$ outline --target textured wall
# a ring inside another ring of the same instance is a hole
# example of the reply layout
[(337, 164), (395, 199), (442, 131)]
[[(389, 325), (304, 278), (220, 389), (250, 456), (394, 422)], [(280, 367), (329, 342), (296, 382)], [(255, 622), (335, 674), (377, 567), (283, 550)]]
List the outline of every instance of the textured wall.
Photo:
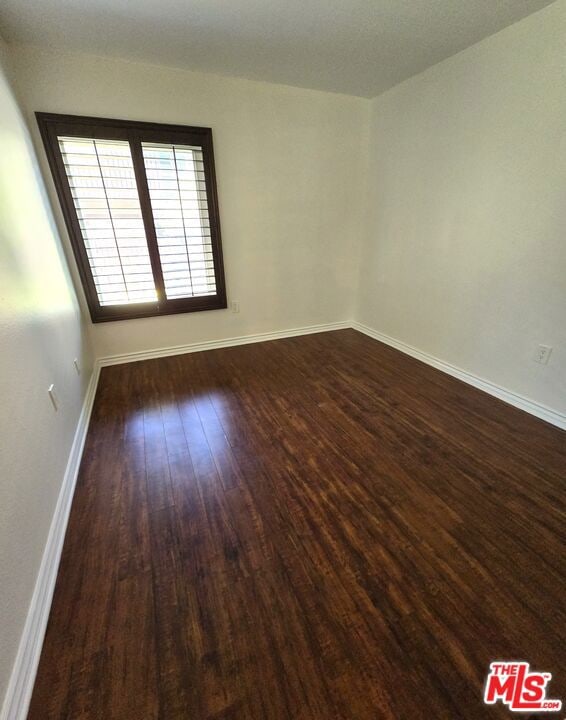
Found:
[(228, 300), (239, 301), (241, 312), (237, 315), (227, 310), (100, 324), (92, 327), (93, 344), (98, 355), (130, 352), (349, 319), (353, 311), (353, 295), (361, 234), (362, 198), (359, 185), (369, 121), (369, 101), (346, 96), (226, 78), (168, 68), (75, 54), (56, 54), (22, 47), (14, 49), (19, 88), (29, 113), (44, 111), (206, 126), (213, 129)]
[[(5, 48), (0, 46), (0, 399), (0, 590), (0, 705), (5, 692), (21, 635), (75, 431), (92, 365), (91, 357), (76, 299), (70, 281), (26, 126), (19, 111), (8, 78), (8, 63)], [(55, 413), (46, 390), (51, 383), (55, 384), (60, 400), (59, 410)], [(82, 375), (78, 377), (73, 366), (74, 357), (82, 363)]]
[[(566, 411), (566, 60), (566, 2), (561, 0), (402, 84), (373, 101), (370, 146), (368, 225), (362, 256), (357, 319), (375, 329), (492, 382), (562, 412)], [(555, 347), (547, 367), (532, 361), (538, 343)]]

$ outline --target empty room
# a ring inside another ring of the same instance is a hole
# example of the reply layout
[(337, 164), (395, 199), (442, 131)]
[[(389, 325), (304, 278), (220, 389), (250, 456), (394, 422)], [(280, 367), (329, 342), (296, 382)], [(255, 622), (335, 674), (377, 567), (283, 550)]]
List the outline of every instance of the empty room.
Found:
[(566, 702), (566, 0), (231, 0), (1, 0), (0, 25), (0, 720), (447, 720), (564, 719)]

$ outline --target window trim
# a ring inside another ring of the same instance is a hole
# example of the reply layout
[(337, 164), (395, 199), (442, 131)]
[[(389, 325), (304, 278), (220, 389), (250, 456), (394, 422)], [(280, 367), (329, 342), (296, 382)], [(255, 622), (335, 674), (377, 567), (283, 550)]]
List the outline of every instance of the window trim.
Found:
[[(36, 117), (65, 221), (91, 317), (94, 323), (227, 308), (227, 303), (213, 147), (212, 128), (175, 125), (37, 112)], [(129, 142), (152, 271), (158, 298), (157, 302), (101, 306), (99, 300), (58, 142), (58, 136), (77, 137), (105, 140), (125, 140)], [(165, 296), (158, 246), (142, 151), (142, 142), (157, 142), (196, 145), (202, 148), (209, 221), (216, 288), (216, 295), (174, 299), (168, 300)]]

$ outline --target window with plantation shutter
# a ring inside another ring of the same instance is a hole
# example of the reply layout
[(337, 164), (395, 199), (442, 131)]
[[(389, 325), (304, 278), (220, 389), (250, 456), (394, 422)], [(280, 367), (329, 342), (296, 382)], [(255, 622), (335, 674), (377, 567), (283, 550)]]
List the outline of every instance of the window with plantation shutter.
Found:
[(226, 300), (211, 133), (209, 129), (37, 113), (37, 117), (93, 321), (115, 320), (191, 311), (226, 308)]

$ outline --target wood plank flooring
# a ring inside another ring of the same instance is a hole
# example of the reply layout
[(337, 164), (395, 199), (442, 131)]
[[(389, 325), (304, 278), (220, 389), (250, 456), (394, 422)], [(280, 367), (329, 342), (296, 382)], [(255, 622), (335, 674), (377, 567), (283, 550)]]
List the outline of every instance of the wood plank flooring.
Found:
[(527, 659), (535, 669), (554, 673), (548, 696), (566, 699), (565, 433), (352, 330), (347, 330), (105, 368), (102, 372), (65, 543), (52, 610), (28, 720), (477, 720), (512, 717), (502, 706), (484, 707), (481, 695), (490, 660)]

